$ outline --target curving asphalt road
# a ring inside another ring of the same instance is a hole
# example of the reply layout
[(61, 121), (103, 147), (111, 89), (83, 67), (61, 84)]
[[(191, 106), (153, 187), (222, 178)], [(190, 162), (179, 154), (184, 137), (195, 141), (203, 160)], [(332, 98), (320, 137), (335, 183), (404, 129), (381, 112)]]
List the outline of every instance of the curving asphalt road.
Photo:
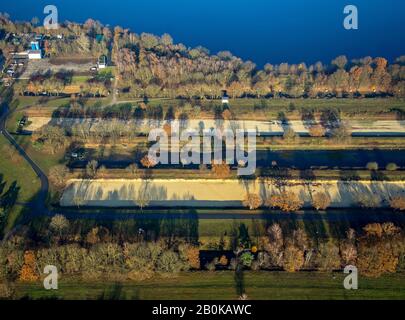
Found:
[(8, 106), (6, 106), (5, 109), (1, 110), (0, 121), (0, 133), (8, 140), (10, 144), (14, 146), (21, 156), (27, 161), (34, 171), (39, 178), (41, 183), (41, 187), (39, 192), (35, 198), (29, 205), (39, 214), (47, 214), (48, 210), (45, 204), (48, 196), (49, 187), (49, 183), (48, 179), (46, 175), (36, 163), (29, 156), (25, 151), (15, 140), (6, 129), (6, 121), (9, 114)]

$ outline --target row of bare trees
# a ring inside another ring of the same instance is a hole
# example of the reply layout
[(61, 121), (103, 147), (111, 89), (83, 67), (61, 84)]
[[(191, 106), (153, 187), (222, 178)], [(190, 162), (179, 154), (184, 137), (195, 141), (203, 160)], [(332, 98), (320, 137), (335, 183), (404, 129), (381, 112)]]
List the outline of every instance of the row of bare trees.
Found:
[[(284, 191), (279, 194), (273, 195), (265, 201), (257, 194), (251, 193), (247, 193), (243, 201), (243, 205), (251, 210), (256, 210), (263, 206), (271, 208), (276, 208), (286, 212), (295, 212), (301, 210), (304, 206), (304, 201), (295, 193), (291, 191)], [(321, 211), (330, 208), (332, 201), (331, 197), (326, 193), (319, 192), (312, 195), (312, 205), (316, 210)], [(367, 194), (358, 193), (356, 196), (358, 205), (363, 208), (373, 209), (378, 208), (381, 204), (379, 200), (372, 196)], [(405, 211), (405, 197), (401, 196), (395, 196), (390, 199), (389, 203), (391, 208), (398, 211)]]
[[(161, 239), (157, 241), (127, 241), (123, 235), (114, 240), (110, 228), (100, 225), (81, 235), (76, 235), (70, 221), (61, 215), (56, 215), (50, 221), (47, 233), (53, 243), (51, 246), (29, 246), (17, 236), (0, 244), (0, 280), (5, 281), (38, 282), (44, 266), (52, 262), (65, 277), (77, 277), (87, 280), (105, 279), (118, 274), (121, 280), (143, 280), (164, 274), (170, 278), (183, 271), (204, 269), (200, 262), (200, 247), (183, 239)], [(246, 238), (250, 245), (240, 255), (236, 247), (234, 258), (230, 259), (223, 255), (214, 262), (213, 269), (208, 263), (205, 267), (214, 272), (218, 265), (232, 269), (242, 262), (244, 267), (254, 270), (283, 270), (287, 272), (294, 272), (305, 270), (328, 272), (339, 270), (348, 265), (356, 265), (363, 276), (376, 277), (404, 270), (404, 259), (405, 251), (403, 229), (390, 222), (384, 223), (370, 223), (357, 231), (349, 227), (344, 230), (346, 234), (339, 238), (328, 236), (323, 238), (302, 227), (287, 229), (276, 223), (270, 225), (265, 233), (253, 241)]]
[(328, 238), (316, 244), (317, 240), (312, 239), (304, 229), (298, 229), (292, 232), (292, 236), (287, 236), (279, 224), (274, 224), (268, 228), (267, 237), (261, 237), (259, 247), (263, 251), (259, 253), (257, 261), (252, 265), (253, 269), (280, 267), (289, 272), (295, 272), (304, 269), (315, 269), (323, 271), (339, 270), (343, 267), (349, 265), (356, 265), (362, 274), (369, 277), (378, 277), (387, 273), (393, 273), (403, 266), (404, 249), (403, 236), (400, 228), (389, 222), (383, 224), (375, 223), (366, 225), (359, 235), (353, 228), (346, 231), (346, 237), (339, 240)]

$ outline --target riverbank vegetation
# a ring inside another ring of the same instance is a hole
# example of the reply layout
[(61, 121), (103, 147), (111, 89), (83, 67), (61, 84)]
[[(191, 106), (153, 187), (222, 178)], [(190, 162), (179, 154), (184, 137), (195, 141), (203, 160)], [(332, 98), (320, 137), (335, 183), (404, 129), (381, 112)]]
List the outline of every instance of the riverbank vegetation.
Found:
[[(11, 21), (7, 15), (2, 14), (0, 20), (4, 35), (17, 34), (18, 41), (8, 35), (0, 47), (6, 59), (10, 59), (10, 52), (20, 51), (29, 43), (24, 34), (35, 33), (47, 35), (44, 45), (45, 57), (90, 57), (97, 58), (102, 55), (107, 55), (116, 66), (121, 95), (128, 98), (160, 97), (177, 98), (220, 98), (224, 89), (232, 98), (243, 97), (289, 97), (293, 98), (308, 97), (368, 97), (392, 95), (399, 97), (404, 97), (405, 71), (403, 56), (390, 63), (383, 57), (365, 57), (349, 61), (345, 56), (339, 56), (328, 65), (318, 62), (313, 65), (283, 63), (279, 65), (267, 64), (261, 71), (252, 61), (244, 61), (226, 50), (213, 55), (204, 47), (188, 48), (183, 43), (176, 44), (170, 35), (166, 34), (161, 36), (145, 33), (139, 35), (119, 26), (112, 28), (89, 18), (83, 25), (70, 22), (61, 23), (58, 31), (46, 30), (41, 26), (36, 26), (28, 22), (20, 23)], [(47, 85), (53, 87), (48, 92), (58, 91), (59, 81), (53, 81)], [(32, 78), (29, 84), (34, 87), (41, 85), (41, 79)], [(56, 33), (64, 38), (56, 37)]]

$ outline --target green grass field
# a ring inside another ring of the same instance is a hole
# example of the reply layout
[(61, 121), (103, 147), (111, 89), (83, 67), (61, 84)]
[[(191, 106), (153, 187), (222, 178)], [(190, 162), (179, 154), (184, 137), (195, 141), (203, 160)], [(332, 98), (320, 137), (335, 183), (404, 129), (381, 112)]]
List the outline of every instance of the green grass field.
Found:
[[(45, 109), (44, 111), (51, 112), (59, 107), (67, 104), (70, 102), (70, 98), (60, 97), (51, 97), (29, 96), (15, 96), (15, 100), (17, 100), (18, 104), (17, 111), (21, 111), (29, 107), (35, 107), (39, 106)], [(85, 98), (85, 105), (91, 105), (99, 101), (107, 103), (111, 100), (108, 98)], [(75, 84), (81, 83), (85, 81), (86, 76), (78, 76)]]
[(114, 75), (116, 71), (116, 67), (114, 66), (109, 66), (103, 69), (100, 69), (98, 72), (99, 75), (104, 75), (109, 74)]
[[(40, 184), (39, 180), (35, 173), (29, 165), (21, 158), (17, 152), (14, 152), (12, 156), (13, 162), (8, 155), (0, 156), (0, 175), (2, 175), (2, 179), (7, 182), (6, 191), (8, 186), (16, 180), (17, 184), (21, 189), (19, 194), (18, 201), (22, 202), (29, 201), (36, 193), (39, 190)], [(8, 141), (2, 136), (0, 136), (0, 150), (4, 151), (7, 147), (7, 149), (12, 148), (8, 143)]]
[(51, 168), (64, 162), (64, 152), (62, 151), (58, 152), (54, 154), (40, 150), (35, 149), (32, 144), (31, 137), (27, 136), (16, 136), (16, 141), (22, 146), (23, 146), (28, 155), (37, 163), (46, 174), (48, 174), (50, 169)]
[(14, 205), (13, 207), (8, 214), (7, 220), (4, 226), (4, 231), (3, 229), (4, 234), (5, 234), (13, 229), (18, 223), (22, 221), (21, 219), (23, 218), (25, 213), (29, 212), (31, 209), (26, 206), (18, 205)]
[(153, 279), (139, 282), (130, 282), (116, 283), (108, 281), (84, 282), (72, 279), (61, 279), (57, 291), (45, 291), (40, 283), (34, 284), (17, 284), (16, 291), (16, 298), (28, 297), (32, 299), (55, 299), (78, 300), (88, 299), (92, 300), (103, 299), (179, 300), (236, 300), (239, 296), (237, 289), (239, 285), (243, 286), (249, 299), (256, 300), (328, 300), (405, 299), (405, 274), (399, 274), (389, 275), (376, 279), (359, 278), (359, 290), (349, 291), (343, 288), (344, 275), (340, 273), (334, 274), (329, 273), (303, 272), (292, 274), (281, 272), (245, 272), (241, 281), (235, 281), (235, 272), (229, 271), (211, 273), (207, 272), (193, 272), (183, 273), (175, 277), (168, 278), (164, 277), (157, 277)]
[(92, 79), (92, 77), (90, 76), (73, 76), (72, 78), (71, 85), (75, 85), (82, 84), (86, 82), (90, 79)]
[(14, 98), (19, 101), (18, 109), (23, 109), (30, 106), (35, 106), (41, 104), (42, 107), (56, 108), (69, 102), (70, 98), (52, 98), (47, 100), (43, 100), (43, 98), (41, 97), (27, 96), (18, 96)]
[[(32, 169), (25, 160), (21, 157), (13, 147), (9, 145), (8, 141), (1, 135), (0, 138), (0, 150), (3, 154), (0, 158), (0, 172), (1, 182), (5, 183), (4, 193), (15, 181), (20, 189), (18, 195), (17, 202), (28, 202), (32, 200), (40, 189), (40, 180)], [(7, 220), (4, 226), (4, 231), (6, 232), (12, 229), (22, 214), (25, 209), (23, 206), (17, 205), (11, 208), (8, 214)]]
[[(399, 109), (405, 111), (405, 100), (393, 98), (369, 99), (277, 99), (265, 99), (267, 107), (265, 110), (255, 110), (254, 106), (261, 103), (261, 99), (249, 99), (231, 99), (229, 105), (234, 114), (240, 119), (246, 118), (253, 119), (276, 119), (279, 113), (284, 111), (289, 119), (300, 119), (300, 109), (305, 108), (313, 109), (321, 111), (327, 108), (338, 108), (342, 113), (343, 118), (348, 117), (352, 118), (354, 116), (361, 119), (374, 116), (383, 116), (388, 113), (390, 109)], [(166, 100), (150, 99), (150, 105), (162, 105), (165, 111), (169, 106), (175, 107), (179, 105), (179, 100), (171, 99)], [(194, 104), (202, 106), (207, 105), (221, 105), (221, 100), (216, 100), (212, 101), (208, 100), (194, 102)], [(294, 111), (289, 110), (292, 104), (294, 107)]]

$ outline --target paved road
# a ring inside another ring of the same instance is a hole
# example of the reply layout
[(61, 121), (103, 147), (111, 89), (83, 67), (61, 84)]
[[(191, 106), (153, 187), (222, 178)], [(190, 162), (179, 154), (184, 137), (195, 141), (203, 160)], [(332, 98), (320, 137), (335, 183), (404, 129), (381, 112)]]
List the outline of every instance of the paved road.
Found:
[(25, 151), (15, 140), (8, 132), (6, 128), (6, 122), (9, 111), (7, 106), (5, 110), (1, 110), (0, 123), (0, 131), (3, 136), (14, 146), (22, 157), (27, 161), (39, 178), (41, 183), (41, 187), (39, 192), (35, 198), (30, 205), (36, 212), (40, 213), (41, 212), (46, 213), (49, 211), (46, 207), (46, 201), (48, 194), (49, 188), (49, 184), (48, 179), (46, 175), (36, 163), (28, 155)]

